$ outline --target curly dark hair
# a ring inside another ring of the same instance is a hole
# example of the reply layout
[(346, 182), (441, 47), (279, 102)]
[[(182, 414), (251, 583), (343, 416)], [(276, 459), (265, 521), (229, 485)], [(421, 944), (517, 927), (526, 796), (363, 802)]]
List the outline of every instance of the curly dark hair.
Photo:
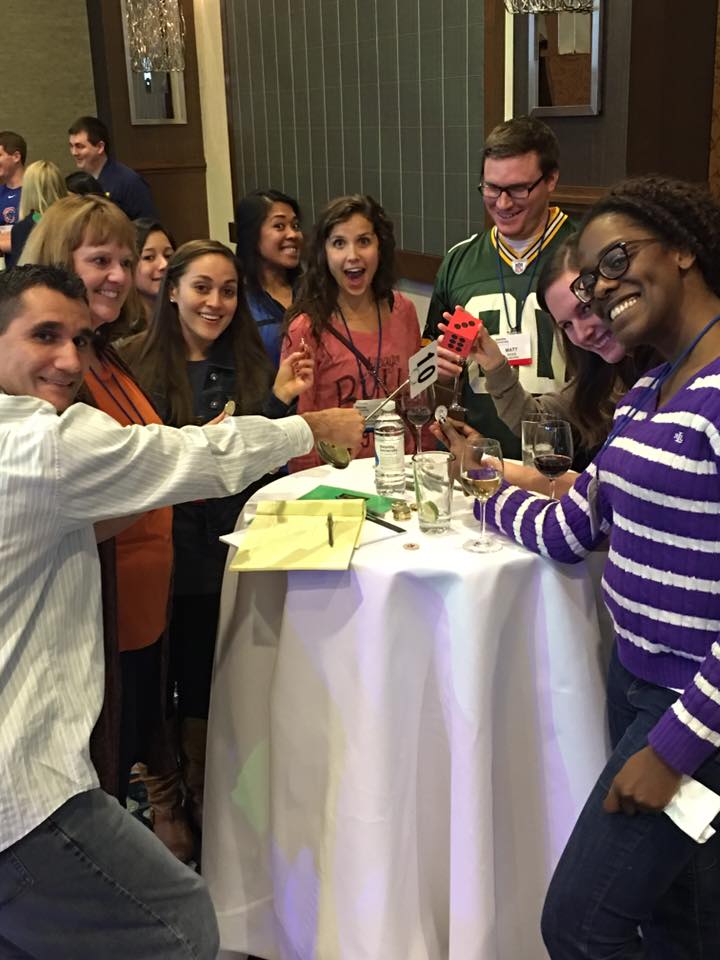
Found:
[(689, 251), (694, 255), (698, 267), (707, 285), (716, 295), (720, 296), (720, 207), (710, 193), (706, 185), (691, 183), (660, 175), (649, 175), (622, 180), (616, 185), (588, 211), (580, 226), (580, 236), (591, 222), (605, 214), (621, 214), (645, 227), (669, 248)]
[(356, 214), (366, 217), (372, 224), (379, 243), (379, 263), (371, 284), (376, 303), (386, 302), (393, 308), (394, 264), (395, 242), (393, 225), (380, 204), (372, 196), (355, 194), (334, 199), (322, 211), (314, 228), (308, 255), (308, 268), (301, 281), (297, 298), (286, 314), (285, 330), (296, 316), (307, 314), (311, 321), (311, 331), (318, 343), (322, 333), (330, 324), (332, 315), (337, 306), (338, 290), (337, 284), (329, 270), (325, 248), (327, 239), (335, 226), (348, 220)]
[[(261, 229), (274, 203), (284, 203), (292, 209), (298, 221), (302, 220), (298, 202), (292, 197), (280, 191), (272, 189), (264, 189), (252, 192), (241, 199), (235, 209), (236, 254), (242, 268), (246, 285), (251, 292), (257, 295), (262, 292), (261, 271), (261, 261), (258, 251)], [(293, 285), (301, 273), (301, 267), (288, 271), (288, 282)]]

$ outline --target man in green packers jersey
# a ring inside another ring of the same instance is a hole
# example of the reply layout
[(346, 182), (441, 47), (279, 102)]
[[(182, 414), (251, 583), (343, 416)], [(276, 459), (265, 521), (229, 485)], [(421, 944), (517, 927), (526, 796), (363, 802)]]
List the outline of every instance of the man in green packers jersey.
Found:
[[(550, 127), (535, 118), (520, 117), (502, 123), (490, 133), (484, 148), (481, 190), (486, 208), (494, 226), (455, 245), (447, 252), (436, 278), (424, 335), (437, 338), (444, 311), (452, 313), (457, 304), (482, 320), (490, 335), (502, 335), (515, 353), (521, 384), (532, 394), (558, 391), (564, 383), (564, 364), (554, 336), (554, 325), (550, 316), (539, 308), (535, 291), (540, 270), (553, 249), (575, 230), (567, 215), (549, 203), (559, 176), (559, 144)], [(486, 393), (484, 372), (472, 361), (462, 375), (462, 405), (467, 408), (467, 422), (485, 435), (500, 440), (505, 456), (521, 458), (520, 438), (514, 435), (497, 416), (491, 397)]]

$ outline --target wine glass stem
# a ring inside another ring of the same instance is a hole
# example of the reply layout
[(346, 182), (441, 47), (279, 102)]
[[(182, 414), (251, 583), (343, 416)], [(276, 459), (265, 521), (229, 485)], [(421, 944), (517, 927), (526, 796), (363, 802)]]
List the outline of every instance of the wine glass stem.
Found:
[(551, 478), (550, 481), (550, 499), (553, 500), (555, 499), (555, 478)]
[(417, 440), (416, 441), (416, 453), (419, 454), (422, 452), (421, 427), (416, 427)]
[(458, 403), (458, 395), (459, 375), (455, 375), (453, 379), (451, 405), (452, 406)]
[(480, 500), (481, 516), (481, 532), (480, 539), (483, 544), (486, 542), (486, 501), (483, 499)]

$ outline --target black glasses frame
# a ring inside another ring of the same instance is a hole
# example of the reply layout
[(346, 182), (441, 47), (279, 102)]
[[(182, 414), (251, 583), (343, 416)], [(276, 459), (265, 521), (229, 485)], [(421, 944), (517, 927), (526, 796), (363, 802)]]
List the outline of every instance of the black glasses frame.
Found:
[[(496, 200), (500, 198), (503, 193), (506, 193), (510, 199), (518, 200), (527, 199), (535, 188), (546, 178), (546, 174), (541, 174), (539, 178), (531, 184), (514, 184), (507, 187), (504, 187), (481, 180), (477, 188), (484, 198)], [(485, 193), (488, 188), (494, 192), (491, 193)]]
[[(659, 238), (639, 238), (634, 240), (620, 241), (614, 244), (606, 250), (599, 259), (595, 270), (583, 272), (570, 283), (570, 290), (581, 303), (587, 304), (592, 301), (596, 284), (600, 277), (610, 280), (620, 279), (629, 269), (632, 258), (638, 251), (629, 249), (637, 245), (643, 245), (660, 242)], [(605, 262), (607, 257), (619, 250), (624, 254), (624, 261), (619, 268), (609, 268)]]

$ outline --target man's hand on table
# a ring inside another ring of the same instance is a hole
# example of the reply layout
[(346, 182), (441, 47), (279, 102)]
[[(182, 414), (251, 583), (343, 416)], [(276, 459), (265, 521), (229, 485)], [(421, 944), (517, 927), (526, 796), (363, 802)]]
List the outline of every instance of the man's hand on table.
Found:
[(360, 413), (353, 408), (348, 409), (332, 408), (324, 410), (309, 412), (302, 414), (313, 434), (315, 441), (323, 440), (342, 447), (346, 447), (354, 454), (360, 447), (365, 427), (364, 419)]

